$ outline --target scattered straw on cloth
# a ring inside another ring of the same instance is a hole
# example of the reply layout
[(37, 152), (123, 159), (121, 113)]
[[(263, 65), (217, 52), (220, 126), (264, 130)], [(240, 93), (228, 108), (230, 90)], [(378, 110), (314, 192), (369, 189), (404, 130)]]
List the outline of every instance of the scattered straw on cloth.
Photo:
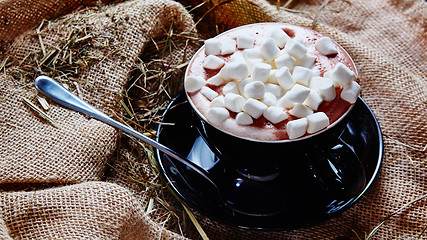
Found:
[[(0, 238), (6, 239), (201, 239), (195, 228), (181, 223), (191, 220), (170, 214), (181, 205), (165, 192), (155, 195), (163, 187), (149, 188), (145, 183), (159, 181), (158, 174), (151, 164), (152, 156), (143, 154), (139, 144), (106, 125), (52, 103), (46, 113), (53, 119), (53, 123), (40, 116), (24, 99), (40, 107), (32, 80), (41, 73), (49, 73), (87, 101), (112, 116), (121, 118), (123, 94), (139, 64), (155, 41), (170, 34), (194, 36), (197, 31), (204, 39), (233, 27), (251, 23), (271, 21), (284, 22), (310, 27), (333, 38), (349, 52), (358, 68), (364, 99), (376, 115), (384, 135), (384, 159), (379, 175), (371, 188), (359, 202), (339, 216), (316, 226), (291, 231), (275, 232), (250, 231), (227, 226), (209, 219), (193, 211), (209, 239), (363, 239), (386, 219), (371, 238), (376, 239), (427, 239), (427, 201), (423, 198), (408, 205), (411, 201), (427, 194), (427, 50), (427, 2), (419, 0), (389, 1), (383, 0), (278, 1), (248, 0), (209, 1), (189, 0), (178, 2), (163, 0), (140, 0), (103, 3), (97, 1), (17, 0), (2, 0), (0, 4), (0, 138)], [(172, 66), (180, 66), (189, 60), (200, 44), (196, 37), (188, 37), (186, 41), (168, 45), (168, 54), (162, 55), (162, 60)], [(178, 86), (182, 83), (182, 72), (165, 71), (167, 81)], [(144, 104), (159, 96), (151, 95), (144, 98)], [(151, 78), (146, 85), (159, 79)], [(78, 57), (82, 60), (73, 62)]]

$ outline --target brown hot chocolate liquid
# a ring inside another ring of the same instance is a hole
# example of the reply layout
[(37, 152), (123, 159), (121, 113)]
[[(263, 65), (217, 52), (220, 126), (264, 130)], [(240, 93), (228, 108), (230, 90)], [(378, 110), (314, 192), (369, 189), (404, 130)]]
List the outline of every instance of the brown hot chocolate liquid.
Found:
[[(255, 47), (259, 46), (266, 39), (270, 37), (273, 30), (280, 28), (289, 36), (303, 42), (307, 50), (307, 54), (316, 55), (315, 65), (313, 72), (313, 76), (323, 76), (325, 72), (331, 70), (339, 62), (344, 64), (355, 73), (357, 73), (352, 59), (342, 47), (334, 43), (338, 52), (337, 54), (325, 56), (318, 52), (315, 47), (316, 40), (324, 36), (319, 33), (307, 28), (280, 23), (260, 23), (236, 28), (219, 35), (215, 38), (221, 39), (227, 37), (236, 40), (238, 35), (243, 34), (255, 38)], [(230, 111), (230, 117), (216, 126), (224, 131), (240, 137), (264, 141), (273, 141), (289, 139), (286, 129), (286, 124), (290, 121), (298, 119), (289, 114), (289, 118), (281, 122), (274, 124), (269, 121), (262, 116), (254, 120), (253, 124), (244, 126), (236, 123), (235, 118), (237, 114)], [(342, 86), (336, 88), (336, 98), (331, 101), (323, 101), (316, 112), (324, 112), (329, 118), (330, 125), (337, 120), (348, 110), (351, 104), (341, 99), (340, 94), (342, 90)], [(207, 80), (217, 74), (220, 70), (211, 70), (203, 68), (203, 62), (206, 56), (203, 46), (193, 58), (188, 67), (186, 76), (201, 76)], [(206, 120), (207, 113), (211, 101), (199, 92), (188, 93), (193, 105)], [(218, 86), (208, 86), (212, 89), (221, 94), (224, 85)], [(227, 55), (217, 55), (227, 63), (230, 61), (231, 54)], [(236, 52), (245, 50), (243, 49), (237, 49)]]

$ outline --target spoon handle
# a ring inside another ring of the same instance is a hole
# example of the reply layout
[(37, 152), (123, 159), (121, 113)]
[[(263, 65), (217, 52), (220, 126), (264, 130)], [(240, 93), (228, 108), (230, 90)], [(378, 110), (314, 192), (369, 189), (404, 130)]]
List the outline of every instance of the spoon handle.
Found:
[(217, 185), (208, 177), (206, 171), (184, 157), (180, 154), (169, 148), (146, 136), (125, 125), (118, 122), (112, 119), (105, 114), (81, 99), (56, 81), (49, 77), (45, 76), (40, 76), (35, 79), (35, 86), (38, 91), (45, 96), (55, 102), (63, 106), (84, 114), (96, 119), (109, 125), (121, 130), (126, 133), (137, 138), (150, 145), (187, 166), (199, 174), (209, 182), (217, 189), (218, 189)]

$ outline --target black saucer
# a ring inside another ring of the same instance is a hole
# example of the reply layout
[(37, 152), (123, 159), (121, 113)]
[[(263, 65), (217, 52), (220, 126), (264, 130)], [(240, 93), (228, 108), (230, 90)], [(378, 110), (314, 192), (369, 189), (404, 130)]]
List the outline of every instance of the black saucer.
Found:
[[(360, 167), (343, 166), (344, 176), (350, 176), (346, 179), (356, 179), (354, 172), (362, 172), (363, 179), (357, 183), (341, 181), (340, 174), (324, 177), (323, 167), (331, 170), (329, 166), (322, 165), (316, 160), (309, 163), (302, 171), (278, 169), (278, 175), (284, 175), (279, 182), (275, 180), (249, 178), (214, 155), (201, 138), (192, 119), (191, 107), (187, 102), (185, 94), (180, 94), (171, 103), (165, 113), (163, 119), (163, 123), (174, 123), (160, 125), (158, 129), (158, 141), (163, 144), (186, 156), (197, 162), (203, 161), (202, 165), (209, 173), (210, 177), (218, 183), (224, 196), (224, 202), (218, 202), (217, 192), (204, 183), (202, 179), (189, 168), (172, 160), (164, 154), (157, 151), (157, 158), (163, 174), (173, 191), (185, 202), (191, 207), (209, 217), (226, 224), (243, 228), (265, 230), (280, 230), (293, 229), (317, 223), (330, 218), (342, 212), (355, 203), (369, 187), (373, 181), (381, 165), (383, 146), (382, 137), (378, 123), (370, 109), (360, 97), (348, 118), (348, 121), (339, 136), (341, 142), (354, 153), (361, 162)], [(318, 144), (308, 148), (304, 154), (305, 158), (325, 158), (323, 153), (328, 154), (327, 161), (335, 172), (334, 163), (347, 153), (339, 153), (348, 150), (341, 150), (342, 144), (327, 145), (325, 139), (332, 138), (330, 134), (317, 140)], [(356, 193), (346, 187), (358, 189)], [(307, 173), (301, 175), (303, 171)]]

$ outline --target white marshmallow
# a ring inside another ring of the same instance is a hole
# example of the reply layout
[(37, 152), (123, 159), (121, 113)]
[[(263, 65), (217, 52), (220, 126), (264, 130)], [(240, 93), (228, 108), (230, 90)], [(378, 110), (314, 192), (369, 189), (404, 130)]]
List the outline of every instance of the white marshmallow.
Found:
[(275, 106), (270, 106), (265, 112), (264, 110), (263, 116), (268, 120), (274, 124), (278, 123), (288, 118), (288, 117), (287, 113), (283, 111), (283, 108)]
[(237, 36), (237, 47), (240, 49), (248, 49), (253, 48), (255, 40), (253, 37), (247, 35), (241, 34)]
[(230, 82), (228, 83), (223, 87), (222, 91), (224, 95), (226, 95), (230, 93), (239, 94), (238, 88), (236, 83), (234, 82)]
[(321, 103), (323, 102), (323, 98), (321, 96), (317, 91), (312, 89), (310, 92), (310, 93), (306, 99), (303, 103), (303, 104), (316, 111)]
[(340, 87), (341, 85), (340, 83), (332, 79), (333, 78), (332, 74), (332, 70), (325, 72), (323, 76), (325, 78), (331, 79), (333, 81), (334, 85), (334, 87)]
[(238, 82), (237, 85), (239, 92), (242, 95), (244, 95), (244, 87), (249, 83), (253, 81), (251, 78), (247, 78), (245, 79), (244, 79)]
[(207, 69), (212, 69), (212, 70), (221, 68), (225, 63), (223, 59), (218, 57), (214, 55), (208, 55), (204, 60), (203, 67)]
[(210, 88), (206, 86), (205, 86), (201, 88), (200, 93), (201, 93), (207, 98), (210, 100), (212, 100), (218, 96), (218, 93)]
[(310, 80), (312, 76), (312, 72), (311, 69), (299, 66), (296, 66), (293, 71), (292, 76), (296, 83), (297, 83), (301, 84), (305, 86), (309, 86)]
[(256, 63), (254, 66), (252, 74), (252, 79), (255, 81), (260, 81), (264, 83), (266, 82), (270, 74), (271, 69), (272, 69), (271, 65), (270, 65), (266, 63)]
[(185, 90), (190, 93), (195, 92), (199, 90), (204, 86), (205, 86), (206, 82), (203, 77), (197, 76), (187, 76), (185, 80)]
[(254, 118), (256, 119), (259, 118), (268, 107), (263, 103), (259, 101), (252, 98), (249, 98), (243, 105), (242, 110), (250, 115)]
[(227, 81), (229, 81), (233, 79), (237, 80), (241, 80), (247, 78), (248, 74), (248, 69), (247, 65), (243, 62), (230, 62), (232, 63), (228, 63), (222, 68), (221, 69), (219, 73), (222, 78)]
[(330, 38), (328, 37), (323, 37), (319, 39), (318, 39), (315, 44), (315, 48), (322, 54), (325, 55), (329, 55), (338, 53), (338, 52), (334, 44)]
[(294, 68), (294, 63), (293, 58), (288, 54), (286, 53), (281, 55), (275, 59), (274, 58), (274, 62), (275, 64), (277, 69), (279, 69), (286, 66), (287, 67), (291, 70)]
[(271, 83), (278, 84), (278, 83), (277, 79), (275, 75), (278, 70), (277, 69), (273, 69), (270, 72), (268, 80), (267, 78), (267, 83)]
[(302, 104), (296, 104), (290, 111), (289, 109), (289, 113), (294, 116), (299, 118), (303, 118), (308, 116), (312, 114), (313, 114), (313, 110)]
[(221, 52), (221, 41), (218, 39), (212, 38), (204, 41), (205, 45), (205, 51), (206, 55), (219, 55)]
[(244, 112), (239, 112), (236, 116), (236, 123), (240, 125), (249, 125), (253, 123), (253, 121), (252, 117), (248, 114)]
[(227, 109), (220, 107), (212, 107), (214, 108), (210, 108), (207, 113), (207, 119), (212, 123), (216, 125), (217, 125), (221, 122), (230, 117), (229, 112)]
[(341, 85), (345, 87), (349, 85), (351, 82), (356, 80), (356, 76), (354, 72), (349, 69), (346, 65), (340, 62), (333, 67), (333, 69), (325, 73), (324, 76), (325, 77), (332, 79), (332, 80), (337, 82)]
[(259, 81), (253, 81), (246, 84), (246, 86), (244, 88), (244, 95), (246, 98), (250, 98), (259, 99), (263, 98), (265, 93), (265, 86), (263, 82)]
[(276, 71), (276, 73), (275, 76), (279, 85), (285, 90), (288, 90), (292, 88), (295, 84), (295, 82), (288, 68), (287, 67), (283, 67)]
[(301, 137), (305, 135), (308, 123), (307, 119), (305, 118), (295, 120), (287, 122), (286, 129), (290, 140), (291, 139), (295, 139)]
[(262, 53), (260, 49), (258, 48), (250, 48), (252, 49), (247, 49), (243, 50), (243, 55), (246, 60), (253, 59), (262, 58)]
[(280, 51), (280, 49), (272, 38), (268, 38), (265, 42), (264, 41), (260, 47), (260, 48), (263, 58), (268, 62), (272, 61), (275, 58), (279, 55)]
[(234, 112), (240, 112), (242, 111), (242, 107), (245, 102), (245, 99), (240, 95), (232, 93), (228, 93), (230, 94), (225, 95), (224, 102), (226, 108)]
[(242, 52), (238, 51), (233, 54), (231, 56), (229, 61), (232, 62), (245, 62), (246, 60), (243, 55)]
[(290, 109), (294, 107), (297, 103), (293, 102), (286, 98), (284, 97), (286, 96), (282, 96), (278, 101), (277, 99), (276, 105), (284, 108)]
[(300, 42), (296, 40), (292, 39), (289, 39), (286, 44), (285, 49), (285, 51), (293, 57), (297, 59), (301, 59), (304, 58), (307, 52), (307, 48)]
[(308, 68), (312, 68), (313, 67), (315, 62), (317, 58), (315, 55), (308, 54), (303, 58), (298, 60), (296, 64), (297, 65)]
[(256, 64), (263, 63), (264, 63), (264, 60), (261, 58), (256, 58), (252, 59), (248, 59), (247, 61), (247, 65), (249, 74), (253, 74), (254, 69)]
[(313, 114), (306, 117), (307, 119), (308, 124), (307, 131), (309, 133), (314, 133), (319, 131), (325, 128), (329, 125), (329, 119), (327, 115), (323, 112), (317, 112)]
[(232, 39), (228, 38), (225, 38), (221, 39), (221, 54), (224, 55), (230, 54), (235, 52), (236, 50), (236, 41)]
[(207, 80), (207, 84), (217, 86), (221, 85), (225, 83), (224, 79), (218, 74), (215, 75)]
[(352, 104), (356, 102), (358, 98), (360, 91), (361, 87), (360, 86), (356, 81), (352, 81), (349, 85), (349, 86), (344, 87), (344, 88), (341, 93), (341, 99), (342, 99)]
[(330, 101), (336, 98), (336, 93), (334, 84), (332, 80), (328, 78), (320, 77), (317, 76), (312, 78), (310, 82), (310, 88), (315, 90), (319, 92), (319, 93), (325, 101)]
[(279, 85), (270, 83), (266, 83), (265, 86), (266, 93), (267, 92), (269, 92), (273, 94), (277, 97), (281, 97), (283, 95), (282, 90), (282, 89)]
[(279, 48), (283, 48), (284, 47), (286, 43), (290, 38), (281, 28), (276, 28), (278, 29), (273, 30), (271, 34), (271, 37), (275, 42)]
[(273, 93), (269, 92), (265, 92), (264, 96), (261, 100), (261, 102), (267, 105), (267, 106), (271, 106), (276, 105), (277, 99), (277, 98)]
[(295, 84), (295, 86), (287, 92), (285, 93), (284, 97), (290, 101), (292, 102), (299, 103), (303, 103), (310, 93), (310, 88), (297, 84)]
[(211, 101), (210, 105), (211, 109), (213, 107), (223, 107), (225, 108), (224, 98), (226, 98), (222, 95), (220, 95), (218, 96)]

